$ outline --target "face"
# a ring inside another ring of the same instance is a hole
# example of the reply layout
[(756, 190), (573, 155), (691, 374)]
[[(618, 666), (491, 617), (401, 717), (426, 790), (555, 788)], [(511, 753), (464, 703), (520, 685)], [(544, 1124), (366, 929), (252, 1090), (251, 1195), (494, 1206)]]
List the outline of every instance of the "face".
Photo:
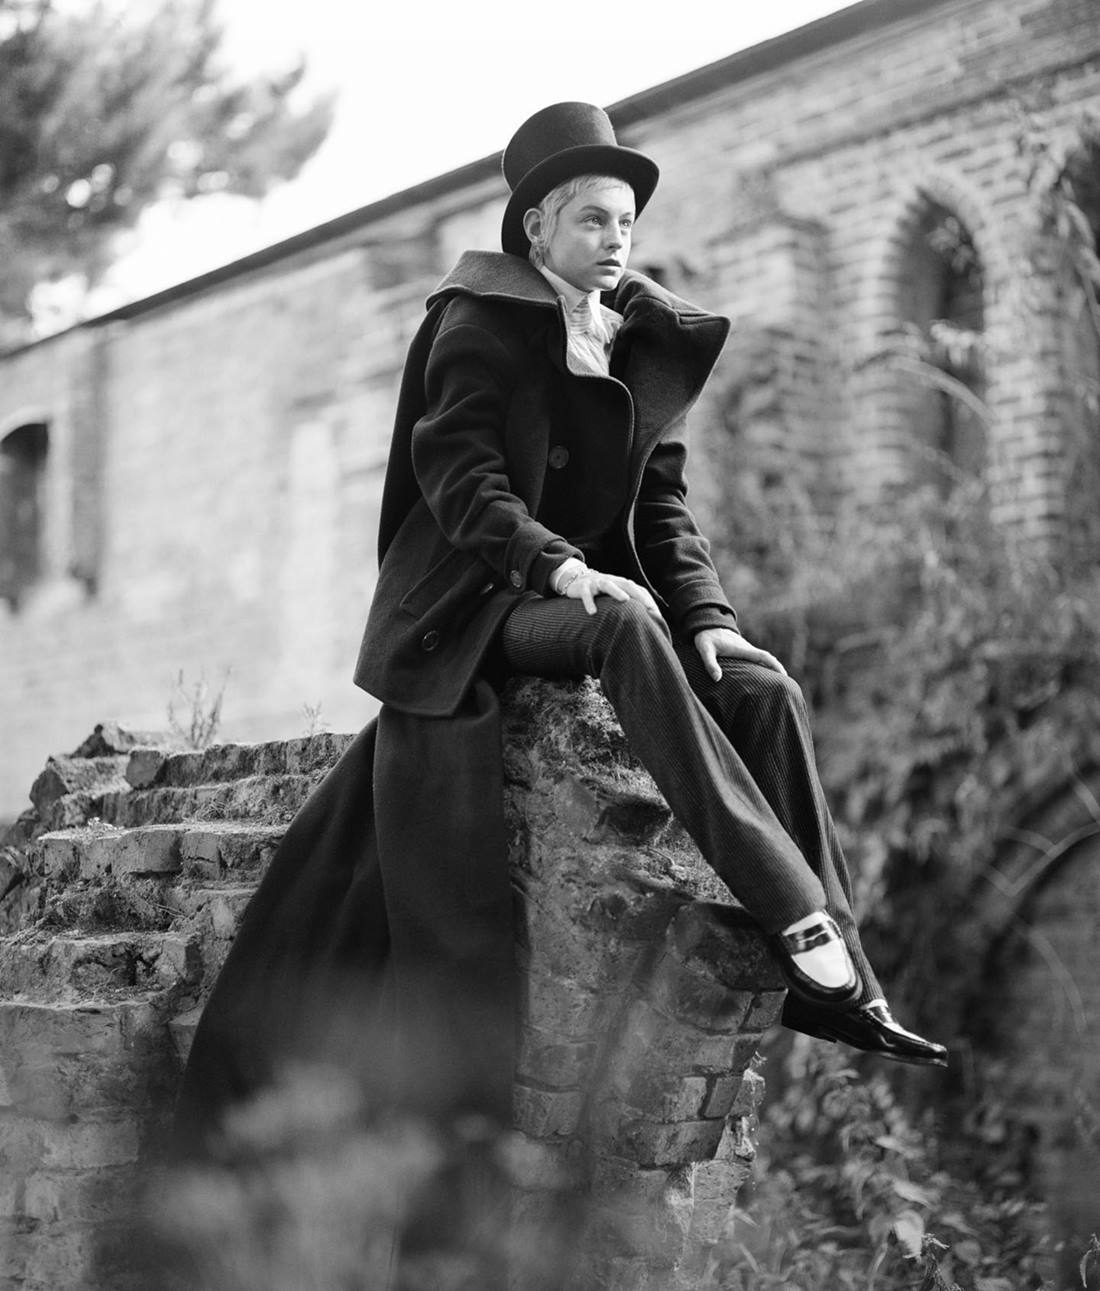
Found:
[(629, 185), (617, 181), (584, 190), (575, 196), (561, 209), (545, 248), (545, 264), (553, 272), (581, 291), (607, 291), (618, 285), (629, 257), (635, 209), (634, 193)]

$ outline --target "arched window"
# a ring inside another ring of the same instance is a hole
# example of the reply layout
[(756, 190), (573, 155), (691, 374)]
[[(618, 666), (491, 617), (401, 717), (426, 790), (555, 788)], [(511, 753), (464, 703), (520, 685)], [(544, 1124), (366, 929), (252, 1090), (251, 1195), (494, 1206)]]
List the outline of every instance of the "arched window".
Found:
[(927, 201), (915, 222), (908, 248), (902, 259), (898, 290), (898, 313), (905, 342), (899, 362), (903, 376), (899, 392), (910, 437), (913, 483), (931, 484), (945, 494), (961, 479), (974, 478), (982, 472), (986, 458), (986, 419), (983, 402), (984, 388), (981, 369), (981, 345), (984, 322), (982, 268), (970, 234), (959, 218), (937, 202)]
[(42, 573), (42, 484), (48, 448), (48, 427), (42, 423), (29, 423), (10, 431), (0, 441), (0, 598), (16, 609)]

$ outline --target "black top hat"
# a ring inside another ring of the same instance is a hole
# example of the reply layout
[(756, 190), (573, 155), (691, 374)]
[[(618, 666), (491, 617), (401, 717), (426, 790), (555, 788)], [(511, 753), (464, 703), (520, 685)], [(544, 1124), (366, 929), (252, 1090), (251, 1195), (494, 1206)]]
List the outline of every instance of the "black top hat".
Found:
[(504, 251), (526, 258), (530, 244), (523, 227), (523, 215), (556, 186), (581, 174), (610, 175), (623, 180), (634, 189), (636, 214), (640, 214), (656, 187), (660, 171), (653, 161), (640, 152), (617, 144), (610, 119), (601, 108), (581, 102), (564, 102), (541, 109), (519, 127), (503, 153), (502, 170), (512, 192), (502, 222), (502, 244)]

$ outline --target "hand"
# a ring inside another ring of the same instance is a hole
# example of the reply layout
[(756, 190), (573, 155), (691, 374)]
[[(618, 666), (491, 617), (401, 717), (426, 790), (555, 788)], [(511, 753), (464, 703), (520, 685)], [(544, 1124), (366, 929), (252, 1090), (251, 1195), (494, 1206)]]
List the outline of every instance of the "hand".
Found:
[(645, 587), (625, 577), (604, 573), (586, 567), (583, 572), (569, 580), (563, 593), (559, 593), (567, 598), (581, 600), (588, 615), (594, 615), (597, 611), (595, 597), (605, 595), (617, 601), (638, 600), (652, 617), (660, 619), (661, 615), (654, 599)]
[(707, 674), (715, 681), (721, 681), (722, 673), (719, 657), (733, 657), (755, 663), (786, 675), (786, 669), (773, 655), (753, 645), (738, 633), (726, 628), (706, 628), (694, 636), (694, 645), (703, 661)]

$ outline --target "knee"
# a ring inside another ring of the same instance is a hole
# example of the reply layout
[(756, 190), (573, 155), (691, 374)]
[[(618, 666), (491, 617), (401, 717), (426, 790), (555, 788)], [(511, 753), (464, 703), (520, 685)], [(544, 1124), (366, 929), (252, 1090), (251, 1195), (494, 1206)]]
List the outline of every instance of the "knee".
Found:
[(759, 710), (774, 713), (792, 712), (802, 717), (806, 712), (806, 703), (800, 684), (790, 676), (762, 666), (753, 666), (751, 678), (745, 689), (747, 698)]
[(597, 600), (597, 634), (604, 651), (644, 648), (658, 641), (667, 647), (671, 641), (670, 633), (665, 622), (652, 616), (638, 600), (616, 601), (604, 596)]

